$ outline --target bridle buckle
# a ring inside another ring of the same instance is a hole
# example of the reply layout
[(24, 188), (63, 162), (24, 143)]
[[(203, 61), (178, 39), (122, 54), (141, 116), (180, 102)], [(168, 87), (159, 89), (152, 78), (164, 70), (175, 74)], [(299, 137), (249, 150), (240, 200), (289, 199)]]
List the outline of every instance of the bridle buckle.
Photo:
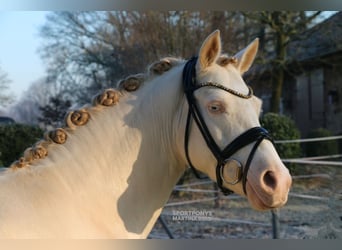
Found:
[(240, 182), (242, 178), (242, 174), (243, 170), (242, 164), (238, 161), (234, 159), (228, 159), (221, 165), (220, 170), (220, 177), (224, 183), (228, 184), (229, 185), (234, 185)]

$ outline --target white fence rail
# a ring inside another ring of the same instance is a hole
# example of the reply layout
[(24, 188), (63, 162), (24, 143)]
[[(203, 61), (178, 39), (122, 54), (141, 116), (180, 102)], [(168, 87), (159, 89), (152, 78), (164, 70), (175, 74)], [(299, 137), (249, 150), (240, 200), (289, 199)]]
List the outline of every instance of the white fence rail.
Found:
[(342, 139), (342, 135), (340, 136), (332, 136), (326, 137), (310, 138), (302, 139), (284, 140), (275, 140), (274, 142), (277, 144), (296, 143), (311, 142), (324, 141), (331, 140), (335, 140)]

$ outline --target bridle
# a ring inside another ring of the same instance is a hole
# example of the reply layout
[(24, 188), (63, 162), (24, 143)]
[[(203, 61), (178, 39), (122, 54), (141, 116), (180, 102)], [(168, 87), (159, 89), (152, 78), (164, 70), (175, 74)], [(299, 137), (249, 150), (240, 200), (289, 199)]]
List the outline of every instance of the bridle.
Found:
[[(189, 165), (199, 179), (201, 177), (191, 161), (189, 154), (189, 147), (190, 127), (192, 119), (195, 121), (207, 145), (216, 159), (217, 160), (216, 173), (217, 185), (225, 195), (233, 193), (233, 191), (223, 186), (223, 182), (234, 185), (242, 181), (243, 189), (244, 193), (246, 194), (247, 175), (251, 162), (256, 151), (261, 142), (265, 139), (272, 141), (272, 139), (268, 131), (261, 127), (254, 127), (244, 132), (236, 138), (222, 150), (220, 148), (216, 143), (211, 134), (198, 108), (194, 93), (198, 89), (204, 87), (216, 87), (240, 98), (247, 99), (251, 98), (253, 94), (252, 88), (248, 87), (250, 92), (246, 95), (217, 83), (208, 82), (204, 83), (197, 83), (196, 78), (196, 68), (197, 57), (192, 57), (186, 64), (183, 70), (183, 87), (188, 102), (189, 108), (186, 124), (184, 145), (186, 157)], [(255, 142), (244, 166), (238, 161), (232, 158), (231, 157), (239, 150), (253, 142)], [(226, 167), (228, 172), (235, 172), (235, 178), (229, 181), (224, 179), (223, 171)]]

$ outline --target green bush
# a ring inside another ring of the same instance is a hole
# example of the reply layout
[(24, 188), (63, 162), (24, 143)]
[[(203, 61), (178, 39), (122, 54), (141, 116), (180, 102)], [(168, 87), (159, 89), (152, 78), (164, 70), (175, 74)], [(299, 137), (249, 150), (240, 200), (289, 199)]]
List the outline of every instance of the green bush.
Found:
[[(287, 116), (281, 115), (274, 113), (266, 113), (261, 119), (261, 125), (270, 132), (274, 140), (283, 140), (300, 139), (300, 133), (293, 120)], [(297, 158), (301, 156), (301, 148), (299, 143), (288, 143), (284, 144), (275, 144), (275, 147), (280, 157), (284, 159), (287, 158)], [(286, 164), (290, 171), (290, 172), (294, 173), (296, 165), (294, 164)]]
[[(324, 141), (310, 142), (306, 143), (306, 155), (309, 156), (320, 156), (338, 154), (338, 142), (335, 140), (327, 140), (329, 141)], [(308, 138), (313, 138), (324, 137), (333, 136), (332, 132), (326, 129), (322, 128), (318, 128), (318, 129), (313, 130), (308, 134)]]
[[(293, 120), (286, 116), (273, 113), (266, 113), (261, 119), (261, 125), (268, 130), (271, 134), (274, 140), (283, 140), (300, 139), (300, 133)], [(301, 156), (301, 149), (299, 143), (289, 143), (285, 144), (275, 144), (277, 151), (281, 158), (297, 158)]]
[(18, 124), (10, 125), (0, 125), (0, 165), (7, 167), (14, 161), (18, 159), (26, 148), (31, 146), (43, 136), (43, 132), (40, 128), (27, 125)]

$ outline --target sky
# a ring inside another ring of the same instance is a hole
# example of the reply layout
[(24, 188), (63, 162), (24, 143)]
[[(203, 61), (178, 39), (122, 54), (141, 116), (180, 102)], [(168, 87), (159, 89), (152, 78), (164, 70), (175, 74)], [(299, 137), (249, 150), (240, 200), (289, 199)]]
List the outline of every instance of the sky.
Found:
[(29, 86), (33, 82), (39, 79), (45, 75), (43, 63), (38, 53), (38, 49), (41, 43), (41, 40), (39, 36), (39, 27), (43, 25), (45, 21), (45, 17), (48, 12), (38, 11), (0, 11), (0, 66), (1, 70), (7, 73), (9, 79), (11, 80), (9, 92), (14, 94), (17, 101), (21, 95)]

